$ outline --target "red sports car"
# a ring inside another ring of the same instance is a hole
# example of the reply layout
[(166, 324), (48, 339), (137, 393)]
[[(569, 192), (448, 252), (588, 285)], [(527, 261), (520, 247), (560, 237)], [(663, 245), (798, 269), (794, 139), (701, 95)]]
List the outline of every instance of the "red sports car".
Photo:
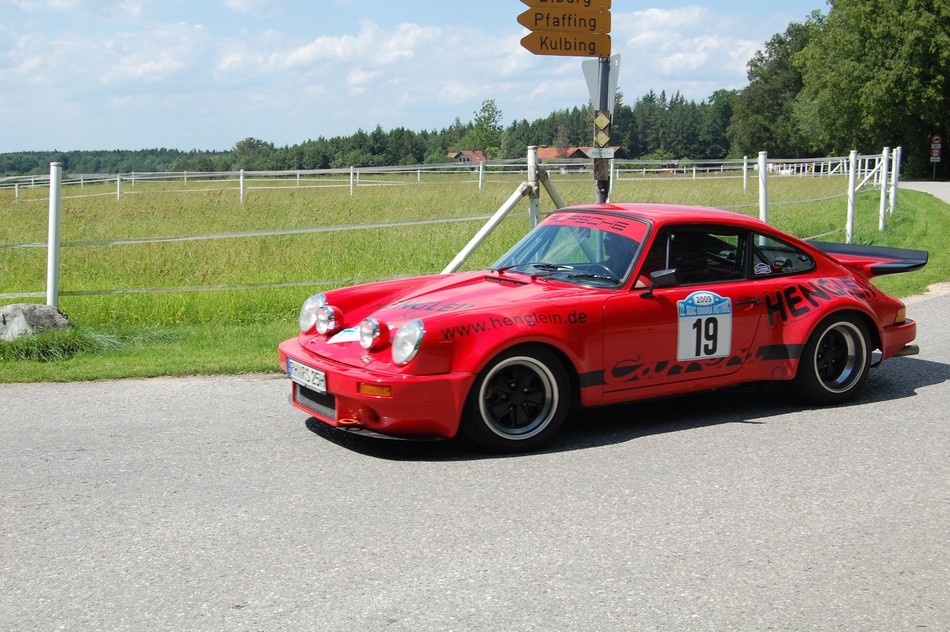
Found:
[(605, 204), (564, 208), (551, 213), (489, 269), (400, 279), (337, 289), (309, 297), (300, 311), (300, 335), (281, 343), (278, 352), (292, 382), (293, 404), (326, 424), (362, 433), (404, 438), (451, 438), (461, 431), (487, 449), (512, 452), (536, 449), (556, 435), (573, 406), (592, 407), (766, 380), (788, 381), (809, 403), (836, 404), (854, 397), (865, 382), (870, 367), (888, 358), (917, 353), (915, 322), (907, 318), (904, 303), (878, 290), (868, 279), (879, 275), (914, 270), (927, 264), (925, 251), (800, 241), (752, 217), (717, 209), (645, 204)]

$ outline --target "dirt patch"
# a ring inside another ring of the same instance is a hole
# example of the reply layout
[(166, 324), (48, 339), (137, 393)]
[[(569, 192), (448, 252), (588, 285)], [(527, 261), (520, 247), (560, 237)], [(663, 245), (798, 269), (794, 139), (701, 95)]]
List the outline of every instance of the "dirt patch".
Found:
[(927, 291), (923, 294), (913, 296), (902, 299), (905, 304), (911, 304), (921, 302), (933, 298), (950, 294), (950, 282), (941, 282), (928, 287)]

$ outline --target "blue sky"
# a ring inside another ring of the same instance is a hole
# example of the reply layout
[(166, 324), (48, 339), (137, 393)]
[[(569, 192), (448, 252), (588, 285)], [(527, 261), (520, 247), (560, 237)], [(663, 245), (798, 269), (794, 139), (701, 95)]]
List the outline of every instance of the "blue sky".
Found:
[[(0, 151), (172, 148), (176, 149), (225, 150), (249, 136), (284, 146), (376, 128), (443, 129), (457, 119), (470, 122), (485, 99), (494, 99), (505, 124), (584, 104), (589, 99), (580, 58), (533, 55), (519, 45), (526, 32), (516, 20), (527, 7), (518, 0), (103, 0), (0, 0)], [(648, 91), (682, 92), (690, 100), (702, 101), (718, 89), (746, 86), (746, 61), (792, 21), (803, 21), (813, 10), (828, 11), (824, 0), (736, 1), (612, 0), (612, 52), (621, 55), (619, 86), (629, 104)]]

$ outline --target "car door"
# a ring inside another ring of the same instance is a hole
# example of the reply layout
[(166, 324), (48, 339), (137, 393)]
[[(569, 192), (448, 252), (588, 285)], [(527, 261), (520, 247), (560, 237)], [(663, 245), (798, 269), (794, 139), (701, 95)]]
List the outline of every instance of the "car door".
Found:
[(604, 399), (610, 401), (664, 394), (725, 383), (745, 364), (763, 312), (761, 293), (750, 278), (751, 235), (747, 230), (725, 226), (688, 226), (664, 228), (655, 235), (645, 257), (638, 265), (637, 276), (643, 281), (650, 272), (662, 271), (662, 281), (649, 288), (640, 280), (630, 292), (619, 294), (606, 301), (604, 309)]

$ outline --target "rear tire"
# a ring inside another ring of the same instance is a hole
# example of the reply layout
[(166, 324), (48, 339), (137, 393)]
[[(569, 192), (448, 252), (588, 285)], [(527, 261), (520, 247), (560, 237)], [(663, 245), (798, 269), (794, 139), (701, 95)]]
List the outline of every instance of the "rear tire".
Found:
[(871, 351), (867, 327), (859, 318), (850, 314), (829, 316), (819, 324), (804, 347), (794, 383), (799, 394), (810, 403), (824, 405), (843, 403), (856, 395), (866, 382), (870, 366)]
[(467, 436), (484, 448), (498, 452), (518, 452), (534, 450), (550, 440), (563, 426), (571, 406), (570, 380), (563, 364), (555, 354), (547, 349), (521, 347), (504, 352), (489, 363), (477, 378), (467, 399), (462, 427)]

